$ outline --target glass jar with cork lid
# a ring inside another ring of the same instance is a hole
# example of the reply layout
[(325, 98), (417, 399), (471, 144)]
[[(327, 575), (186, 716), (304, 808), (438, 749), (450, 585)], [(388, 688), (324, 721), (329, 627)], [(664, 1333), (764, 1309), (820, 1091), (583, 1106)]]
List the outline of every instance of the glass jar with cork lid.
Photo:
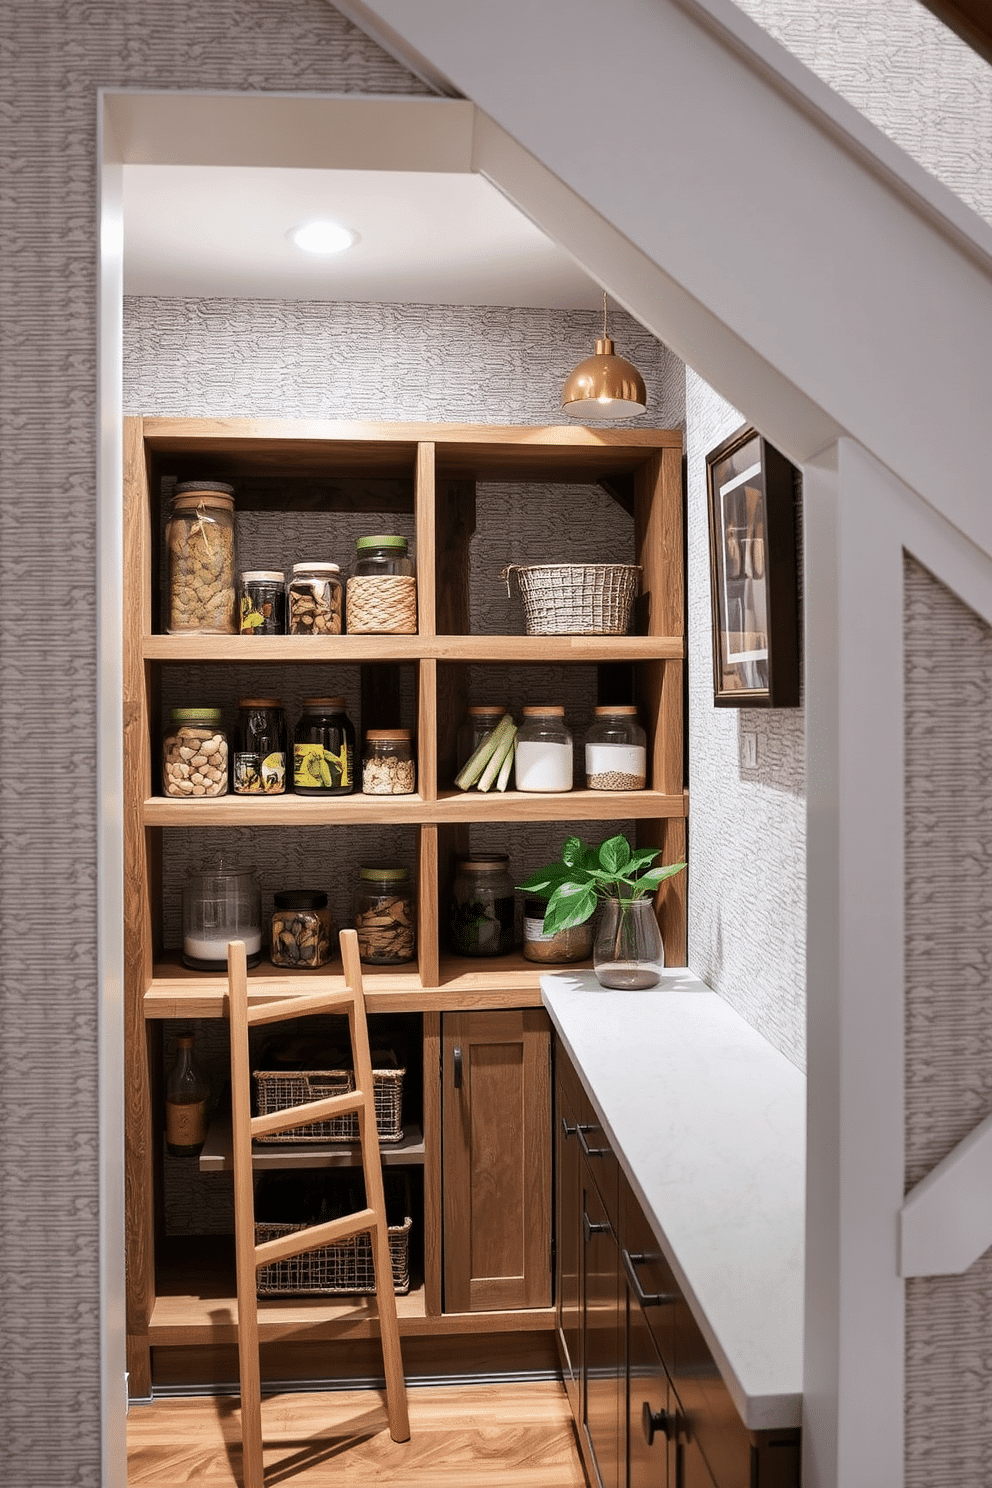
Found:
[(166, 529), (168, 580), (166, 631), (171, 634), (236, 634), (238, 630), (233, 486), (216, 481), (188, 481), (177, 484)]
[(638, 722), (637, 709), (634, 705), (611, 705), (596, 707), (594, 721), (585, 736), (585, 771), (587, 788), (595, 790), (642, 790), (646, 783), (646, 733)]
[(560, 705), (524, 706), (523, 721), (517, 734), (514, 763), (516, 790), (547, 793), (571, 791), (573, 784), (573, 741), (564, 719), (564, 707)]

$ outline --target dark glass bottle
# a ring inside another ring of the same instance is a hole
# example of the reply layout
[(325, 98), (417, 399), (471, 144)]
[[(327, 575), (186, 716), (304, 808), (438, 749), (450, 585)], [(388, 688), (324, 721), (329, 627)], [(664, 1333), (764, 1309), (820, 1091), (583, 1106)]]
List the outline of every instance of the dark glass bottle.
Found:
[(181, 1033), (176, 1040), (176, 1059), (167, 1076), (165, 1094), (166, 1120), (166, 1144), (168, 1153), (173, 1156), (197, 1156), (203, 1148), (207, 1131), (210, 1093), (209, 1084), (196, 1061), (194, 1053), (194, 1035)]
[(355, 790), (354, 767), (355, 731), (344, 710), (345, 702), (343, 697), (304, 698), (302, 715), (296, 727), (294, 745), (294, 791), (311, 797), (351, 793)]

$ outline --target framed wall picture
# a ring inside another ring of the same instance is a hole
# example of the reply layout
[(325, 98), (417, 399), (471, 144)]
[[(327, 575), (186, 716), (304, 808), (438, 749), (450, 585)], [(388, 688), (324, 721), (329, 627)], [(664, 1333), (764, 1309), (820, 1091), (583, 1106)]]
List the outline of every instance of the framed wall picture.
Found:
[(800, 663), (796, 552), (796, 468), (750, 426), (743, 427), (706, 455), (709, 514), (715, 705), (742, 707), (792, 707), (800, 705)]

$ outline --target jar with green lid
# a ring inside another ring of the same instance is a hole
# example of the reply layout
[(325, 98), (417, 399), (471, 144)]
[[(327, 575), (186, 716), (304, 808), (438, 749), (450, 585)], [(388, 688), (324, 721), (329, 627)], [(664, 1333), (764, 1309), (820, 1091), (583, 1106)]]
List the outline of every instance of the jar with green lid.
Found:
[(340, 635), (343, 630), (343, 586), (340, 576), (340, 566), (334, 562), (302, 561), (293, 564), (292, 575), (287, 586), (286, 631), (292, 635)]
[(296, 793), (311, 796), (326, 796), (351, 793), (355, 790), (354, 770), (355, 730), (345, 712), (345, 698), (336, 696), (323, 698), (316, 697), (303, 699), (303, 711), (295, 730), (294, 747), (294, 789)]
[(329, 958), (331, 950), (331, 918), (327, 892), (308, 890), (279, 891), (274, 894), (274, 909), (271, 922), (270, 959), (274, 965), (290, 969), (311, 969), (323, 965)]
[(465, 719), (458, 731), (456, 749), (456, 770), (460, 771), (489, 734), (495, 729), (507, 711), (505, 705), (470, 705), (466, 710)]
[(219, 708), (193, 708), (172, 708), (169, 723), (163, 734), (162, 786), (165, 796), (187, 798), (215, 797), (226, 794), (228, 787), (228, 740), (221, 723), (222, 714)]
[(366, 794), (384, 795), (413, 793), (415, 789), (415, 766), (411, 744), (411, 733), (409, 729), (369, 729), (366, 735), (362, 773), (362, 791)]
[(239, 715), (233, 755), (233, 791), (237, 794), (284, 794), (287, 787), (287, 734), (281, 701), (275, 698), (244, 698), (239, 701)]
[(508, 855), (476, 853), (457, 860), (449, 917), (451, 947), (457, 954), (482, 957), (499, 956), (513, 952), (515, 941), (515, 896)]
[(186, 481), (177, 485), (166, 530), (166, 546), (168, 558), (167, 632), (191, 634), (236, 634), (238, 630), (233, 487), (217, 481)]
[(240, 633), (258, 636), (283, 634), (285, 627), (285, 576), (282, 570), (250, 570), (241, 573), (239, 579), (239, 617)]
[(357, 934), (360, 958), (364, 963), (378, 965), (400, 964), (414, 960), (416, 948), (416, 911), (414, 890), (408, 869), (400, 866), (366, 866), (360, 868), (356, 904), (355, 927)]
[(632, 705), (597, 706), (594, 721), (585, 736), (585, 771), (587, 788), (597, 790), (642, 790), (646, 783), (646, 735), (638, 720), (636, 707)]
[(415, 633), (417, 628), (416, 591), (413, 563), (409, 556), (407, 539), (399, 535), (378, 535), (358, 538), (356, 542), (357, 557), (354, 573), (347, 584), (347, 623), (349, 633)]

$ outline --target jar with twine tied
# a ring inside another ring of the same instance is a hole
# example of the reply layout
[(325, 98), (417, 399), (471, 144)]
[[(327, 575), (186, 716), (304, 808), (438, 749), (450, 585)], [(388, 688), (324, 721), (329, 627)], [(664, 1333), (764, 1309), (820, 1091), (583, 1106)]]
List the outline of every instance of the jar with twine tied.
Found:
[(398, 535), (375, 535), (356, 539), (357, 560), (354, 574), (347, 583), (347, 632), (416, 634), (417, 628), (416, 581), (406, 538)]

